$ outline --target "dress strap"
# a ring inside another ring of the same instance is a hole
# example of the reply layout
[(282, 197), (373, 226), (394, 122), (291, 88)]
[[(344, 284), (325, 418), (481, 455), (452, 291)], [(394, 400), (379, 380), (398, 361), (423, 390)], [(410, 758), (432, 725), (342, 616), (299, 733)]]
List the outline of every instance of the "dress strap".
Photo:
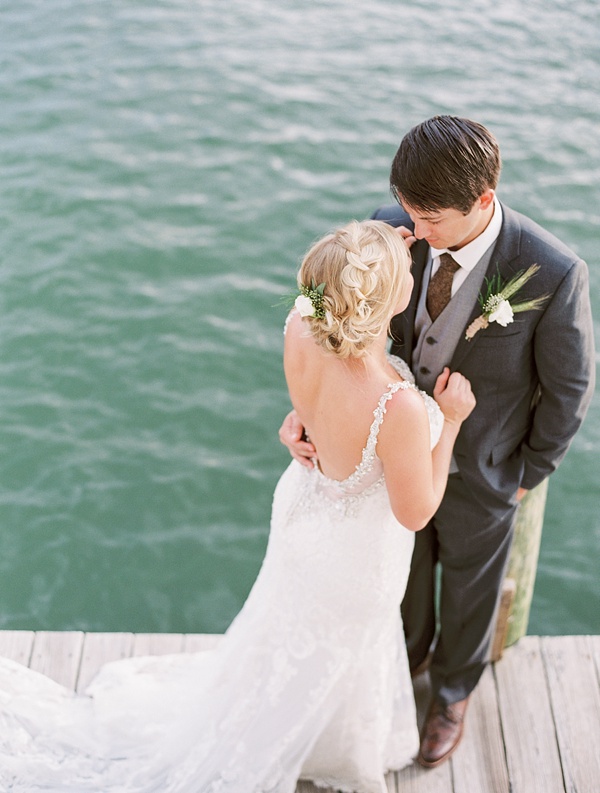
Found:
[(385, 393), (381, 396), (378, 404), (373, 413), (374, 419), (371, 425), (366, 445), (363, 451), (362, 464), (368, 464), (375, 456), (375, 452), (379, 431), (386, 412), (386, 404), (393, 396), (397, 391), (415, 387), (412, 384), (405, 380), (389, 384)]
[(387, 389), (380, 399), (377, 408), (373, 411), (374, 419), (370, 429), (369, 440), (373, 438), (375, 446), (384, 415), (387, 411), (386, 404), (393, 396), (398, 391), (413, 387), (410, 382), (404, 380), (389, 384)]
[(283, 331), (283, 335), (285, 336), (287, 332), (288, 326), (292, 318), (295, 314), (299, 313), (297, 309), (293, 308), (292, 309), (288, 314), (285, 321)]

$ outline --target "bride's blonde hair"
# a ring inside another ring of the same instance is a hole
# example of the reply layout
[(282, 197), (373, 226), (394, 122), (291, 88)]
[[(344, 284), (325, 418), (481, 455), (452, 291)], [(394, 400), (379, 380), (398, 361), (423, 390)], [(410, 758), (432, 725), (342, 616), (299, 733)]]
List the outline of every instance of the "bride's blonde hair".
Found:
[(298, 274), (298, 285), (325, 284), (322, 306), (325, 312), (324, 318), (305, 317), (315, 341), (325, 349), (342, 358), (364, 356), (370, 346), (389, 322), (393, 311), (408, 288), (411, 259), (407, 246), (400, 234), (385, 222), (373, 220), (354, 221), (326, 236), (312, 246), (304, 258)]

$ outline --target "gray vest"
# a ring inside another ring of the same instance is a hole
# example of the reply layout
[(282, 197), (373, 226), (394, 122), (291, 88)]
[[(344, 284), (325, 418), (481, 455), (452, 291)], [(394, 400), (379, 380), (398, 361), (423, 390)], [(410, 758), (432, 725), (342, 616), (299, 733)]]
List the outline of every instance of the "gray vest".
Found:
[(412, 358), (412, 367), (418, 387), (432, 395), (436, 379), (445, 367), (449, 365), (455, 349), (465, 329), (467, 321), (482, 289), (484, 277), (493, 252), (494, 242), (483, 255), (433, 324), (426, 307), (426, 295), (432, 263), (429, 261), (424, 274), (423, 283), (416, 314), (416, 344)]
[[(465, 328), (466, 323), (481, 292), (485, 274), (495, 245), (495, 240), (483, 255), (436, 320), (432, 322), (426, 307), (426, 296), (432, 265), (431, 258), (428, 263), (423, 278), (423, 286), (418, 303), (415, 324), (416, 345), (412, 358), (412, 369), (418, 387), (431, 395), (437, 378), (445, 366), (449, 366), (455, 349)], [(459, 470), (453, 455), (449, 473), (455, 473)]]

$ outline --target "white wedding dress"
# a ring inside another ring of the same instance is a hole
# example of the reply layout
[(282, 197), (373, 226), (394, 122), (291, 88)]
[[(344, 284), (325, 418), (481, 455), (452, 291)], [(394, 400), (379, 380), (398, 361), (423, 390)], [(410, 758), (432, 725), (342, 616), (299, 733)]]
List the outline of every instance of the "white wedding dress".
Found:
[[(378, 404), (360, 465), (348, 479), (338, 483), (293, 461), (282, 476), (275, 491), (268, 547), (262, 568), (247, 601), (216, 649), (202, 653), (128, 659), (106, 664), (84, 694), (74, 694), (45, 677), (9, 660), (0, 660), (0, 787), (1, 791), (73, 793), (293, 793), (298, 778), (312, 779), (317, 785), (362, 793), (385, 793), (384, 772), (408, 765), (418, 750), (416, 714), (399, 609), (406, 584), (414, 536), (396, 521), (391, 511), (376, 446), (387, 403), (400, 388), (415, 388), (411, 373), (401, 360), (389, 357), (403, 379), (390, 385)], [(432, 446), (440, 436), (443, 417), (435, 401), (423, 394), (430, 419)]]

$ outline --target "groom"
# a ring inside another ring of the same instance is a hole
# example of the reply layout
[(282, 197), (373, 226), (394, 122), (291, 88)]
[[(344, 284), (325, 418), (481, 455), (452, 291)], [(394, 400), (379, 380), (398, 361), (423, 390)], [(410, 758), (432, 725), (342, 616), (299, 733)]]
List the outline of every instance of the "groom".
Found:
[[(461, 739), (467, 702), (488, 661), (497, 605), (509, 555), (518, 501), (557, 468), (586, 413), (594, 389), (594, 349), (586, 265), (576, 254), (534, 222), (498, 201), (495, 192), (500, 172), (500, 153), (494, 136), (481, 124), (457, 117), (437, 116), (414, 127), (403, 139), (391, 167), (391, 188), (400, 205), (382, 207), (372, 216), (396, 226), (412, 248), (414, 287), (409, 307), (392, 322), (392, 352), (409, 362), (419, 386), (430, 393), (445, 364), (469, 378), (478, 404), (461, 428), (444, 499), (432, 521), (417, 534), (410, 578), (402, 609), (410, 662), (415, 673), (430, 665), (433, 698), (422, 734), (419, 763), (434, 768), (450, 756)], [(471, 325), (483, 314), (479, 296), (493, 297), (514, 277), (533, 265), (540, 268), (508, 301), (514, 304), (537, 299), (538, 308), (515, 313), (504, 303), (499, 316)], [(302, 438), (302, 428), (292, 412), (283, 423), (279, 436), (295, 458), (310, 466), (316, 450)], [(439, 609), (436, 613), (435, 566), (439, 562), (442, 570)]]
[[(418, 762), (432, 768), (449, 757), (460, 741), (468, 699), (483, 671), (488, 658), (499, 595), (508, 560), (518, 500), (555, 470), (585, 416), (594, 388), (594, 349), (586, 265), (576, 254), (534, 222), (498, 201), (495, 192), (500, 172), (500, 153), (494, 136), (481, 124), (457, 117), (437, 116), (414, 127), (402, 140), (391, 167), (391, 188), (400, 205), (382, 207), (372, 216), (396, 226), (412, 248), (414, 285), (410, 306), (392, 322), (392, 352), (408, 361), (421, 388), (431, 394), (437, 376), (446, 364), (469, 379), (478, 404), (459, 432), (445, 497), (432, 521), (417, 534), (409, 581), (402, 609), (411, 668), (416, 671), (430, 665), (433, 698), (423, 731)], [(483, 314), (479, 298), (497, 294), (510, 279), (537, 263), (539, 269), (508, 301), (514, 304), (538, 299), (539, 307), (513, 314), (505, 303), (498, 319), (476, 330), (471, 324)], [(441, 563), (439, 633), (436, 639), (435, 564)]]

